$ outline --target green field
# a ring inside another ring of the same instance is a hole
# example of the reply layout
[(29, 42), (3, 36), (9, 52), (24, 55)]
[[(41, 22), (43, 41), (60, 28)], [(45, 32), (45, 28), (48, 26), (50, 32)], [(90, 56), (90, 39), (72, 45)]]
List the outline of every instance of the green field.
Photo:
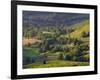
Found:
[(53, 61), (48, 61), (46, 62), (48, 63), (44, 64), (41, 62), (34, 63), (22, 66), (24, 67), (22, 68), (44, 68), (57, 67), (64, 67), (77, 66), (88, 66), (90, 64), (87, 62), (82, 62), (72, 61), (58, 60), (51, 60)]

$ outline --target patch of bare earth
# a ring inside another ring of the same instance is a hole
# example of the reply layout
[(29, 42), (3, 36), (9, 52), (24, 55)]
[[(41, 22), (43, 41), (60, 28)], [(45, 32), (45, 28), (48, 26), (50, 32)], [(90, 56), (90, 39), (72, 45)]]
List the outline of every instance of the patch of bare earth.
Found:
[(39, 40), (35, 37), (31, 38), (23, 38), (22, 43), (23, 45), (32, 44), (36, 43), (37, 42), (41, 42), (41, 40)]

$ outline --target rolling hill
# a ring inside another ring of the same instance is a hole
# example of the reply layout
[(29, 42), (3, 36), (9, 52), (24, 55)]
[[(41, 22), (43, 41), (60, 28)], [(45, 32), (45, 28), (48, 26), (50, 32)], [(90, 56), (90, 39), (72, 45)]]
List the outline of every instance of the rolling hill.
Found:
[(90, 27), (89, 22), (90, 21), (86, 20), (84, 21), (83, 21), (80, 23), (75, 24), (71, 26), (74, 30), (70, 35), (72, 38), (81, 38), (82, 36), (81, 37), (83, 31), (84, 32), (89, 32), (89, 25)]

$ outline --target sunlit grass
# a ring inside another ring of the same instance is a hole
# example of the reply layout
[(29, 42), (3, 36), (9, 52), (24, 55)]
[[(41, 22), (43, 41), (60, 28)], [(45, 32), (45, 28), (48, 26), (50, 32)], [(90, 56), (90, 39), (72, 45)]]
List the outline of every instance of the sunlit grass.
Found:
[(75, 30), (76, 31), (73, 31), (70, 35), (71, 37), (76, 38), (80, 38), (82, 33), (82, 32), (86, 31), (85, 32), (89, 31), (89, 21), (87, 20), (82, 23), (77, 24), (73, 25)]
[(41, 63), (43, 62), (38, 62), (26, 65), (23, 66), (23, 68), (44, 68), (57, 67), (63, 67), (76, 66), (88, 66), (90, 64), (87, 62), (82, 62), (72, 61), (58, 60), (50, 60), (52, 61), (47, 61), (47, 63), (45, 64)]

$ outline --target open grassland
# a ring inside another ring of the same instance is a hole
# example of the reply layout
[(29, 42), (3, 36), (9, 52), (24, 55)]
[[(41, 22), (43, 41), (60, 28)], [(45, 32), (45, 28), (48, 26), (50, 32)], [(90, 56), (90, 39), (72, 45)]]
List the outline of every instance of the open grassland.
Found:
[(74, 30), (75, 28), (75, 31), (74, 31), (69, 35), (73, 38), (81, 38), (81, 36), (82, 32), (86, 32), (89, 31), (89, 21), (87, 20), (81, 23), (76, 24), (72, 26)]
[(82, 62), (72, 61), (58, 60), (50, 60), (52, 61), (48, 61), (46, 62), (48, 63), (44, 64), (41, 62), (34, 63), (22, 66), (24, 67), (22, 68), (44, 68), (57, 67), (65, 67), (78, 66), (88, 66), (90, 64), (87, 62)]

